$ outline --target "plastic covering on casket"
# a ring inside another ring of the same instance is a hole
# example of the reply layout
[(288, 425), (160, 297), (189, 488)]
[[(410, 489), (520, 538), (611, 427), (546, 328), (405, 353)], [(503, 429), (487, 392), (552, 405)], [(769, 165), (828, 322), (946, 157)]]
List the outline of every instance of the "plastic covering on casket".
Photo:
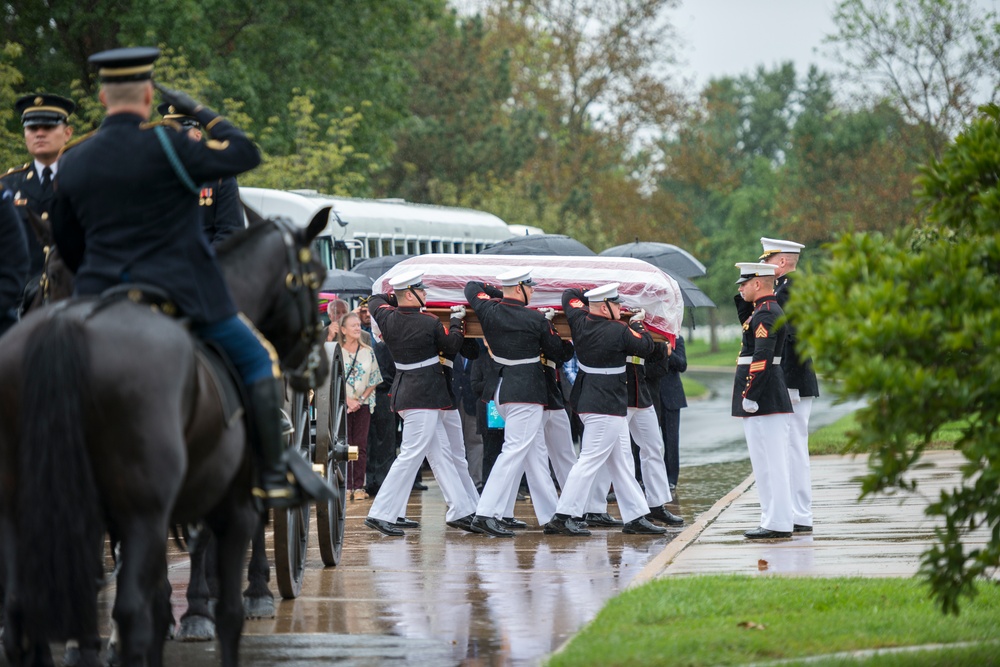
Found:
[(449, 306), (466, 303), (464, 288), (468, 281), (477, 280), (499, 286), (496, 276), (516, 268), (529, 268), (537, 285), (529, 305), (534, 308), (555, 307), (561, 310), (563, 290), (575, 287), (586, 290), (612, 282), (620, 283), (619, 292), (624, 306), (630, 311), (646, 309), (645, 325), (650, 329), (671, 338), (680, 333), (684, 307), (681, 291), (676, 281), (656, 267), (642, 260), (625, 257), (552, 257), (504, 255), (427, 254), (404, 260), (374, 281), (373, 294), (390, 292), (389, 279), (401, 272), (415, 268), (424, 270), (423, 283), (427, 288), (427, 306)]

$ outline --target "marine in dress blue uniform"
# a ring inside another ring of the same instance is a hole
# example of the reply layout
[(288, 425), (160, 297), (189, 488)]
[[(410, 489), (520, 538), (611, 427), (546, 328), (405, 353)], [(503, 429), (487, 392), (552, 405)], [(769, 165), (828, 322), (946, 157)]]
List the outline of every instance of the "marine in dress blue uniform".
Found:
[(384, 480), (365, 521), (366, 525), (390, 536), (401, 536), (405, 533), (396, 523), (404, 517), (406, 504), (416, 473), (424, 458), (428, 459), (448, 506), (446, 521), (457, 527), (470, 531), (476, 503), (467, 493), (453, 463), (444, 454), (444, 412), (454, 407), (454, 402), (440, 357), (441, 353), (453, 356), (459, 352), (464, 342), (464, 313), (455, 313), (450, 319), (450, 326), (446, 329), (435, 315), (423, 312), (426, 290), (421, 280), (424, 273), (418, 269), (406, 269), (389, 280), (394, 293), (373, 295), (368, 301), (368, 308), (392, 356), (396, 371), (390, 391), (390, 406), (403, 420), (402, 440), (399, 453)]
[[(225, 177), (201, 185), (199, 195), (199, 210), (202, 216), (202, 226), (213, 249), (217, 247), (228, 238), (245, 227), (237, 180), (233, 177)], [(193, 141), (201, 141), (204, 135), (202, 128), (196, 118), (178, 113), (171, 105), (164, 103), (158, 106), (158, 111), (164, 120), (170, 120), (180, 125)]]
[(162, 96), (179, 111), (195, 118), (214, 138), (206, 143), (191, 142), (180, 126), (170, 122), (148, 123), (153, 97), (152, 70), (160, 50), (146, 46), (101, 52), (90, 57), (102, 81), (100, 96), (109, 112), (98, 130), (74, 144), (61, 156), (52, 218), (54, 237), (67, 266), (76, 271), (75, 290), (76, 295), (96, 295), (123, 283), (149, 284), (165, 291), (182, 314), (191, 319), (193, 333), (221, 345), (247, 385), (261, 463), (260, 487), (253, 490), (268, 506), (279, 507), (302, 503), (301, 491), (290, 481), (280, 423), (283, 394), (275, 355), (239, 317), (220, 268), (202, 230), (195, 184), (232, 176), (257, 166), (261, 160), (257, 148), (242, 132), (219, 115), (180, 92), (160, 88)]
[(549, 472), (543, 432), (544, 407), (549, 403), (549, 393), (541, 360), (542, 356), (557, 358), (563, 354), (563, 342), (543, 313), (527, 307), (535, 286), (529, 268), (519, 267), (497, 276), (501, 290), (478, 281), (470, 281), (465, 288), (466, 299), (475, 312), (496, 365), (484, 388), (483, 396), (492, 398), (505, 422), (503, 446), (486, 482), (476, 512), (475, 525), (488, 534), (497, 537), (512, 537), (513, 533), (500, 523), (509, 511), (510, 500), (524, 471), (531, 491), (532, 503), (539, 525), (547, 524), (555, 512), (557, 494)]
[[(792, 320), (785, 323), (786, 339), (783, 353), (782, 368), (794, 412), (789, 419), (790, 454), (789, 469), (793, 509), (793, 533), (811, 533), (813, 525), (811, 475), (808, 445), (808, 426), (814, 398), (819, 397), (818, 382), (810, 359), (801, 357), (797, 348), (796, 329)], [(796, 270), (799, 257), (804, 245), (796, 242), (761, 237), (763, 252), (760, 261), (775, 265), (775, 297), (786, 314), (793, 315), (788, 309), (792, 288), (792, 273)]]
[(17, 306), (30, 264), (27, 244), (23, 228), (12, 202), (13, 197), (11, 192), (0, 185), (0, 336), (17, 322)]
[(58, 158), (61, 151), (73, 136), (73, 129), (69, 124), (69, 117), (77, 107), (73, 101), (62, 96), (46, 93), (34, 93), (17, 98), (14, 111), (19, 115), (24, 131), (25, 143), (32, 160), (19, 167), (12, 168), (0, 178), (0, 184), (9, 190), (22, 223), (30, 260), (28, 271), (22, 288), (26, 288), (23, 307), (29, 304), (37, 287), (37, 280), (42, 272), (45, 256), (44, 249), (29, 220), (29, 211), (43, 220), (47, 220), (51, 213), (54, 200), (53, 182), (59, 167)]
[(752, 466), (761, 503), (761, 519), (759, 528), (745, 532), (747, 539), (785, 539), (791, 536), (793, 527), (791, 495), (788, 472), (789, 449), (788, 432), (788, 418), (792, 408), (781, 367), (785, 336), (784, 328), (777, 325), (784, 314), (773, 294), (774, 266), (762, 263), (739, 263), (740, 277), (737, 282), (741, 298), (754, 306), (750, 315), (744, 322), (741, 350), (737, 363), (732, 403), (732, 416), (742, 417)]
[(585, 511), (591, 491), (602, 469), (607, 468), (614, 485), (624, 525), (623, 532), (634, 534), (662, 534), (666, 530), (648, 522), (645, 517), (650, 509), (634, 476), (630, 451), (627, 458), (621, 444), (622, 434), (627, 432), (626, 418), (628, 409), (626, 366), (628, 356), (648, 357), (654, 350), (654, 341), (639, 319), (628, 324), (620, 320), (619, 283), (609, 283), (586, 292), (573, 288), (564, 291), (562, 299), (563, 310), (569, 323), (579, 369), (570, 397), (584, 424), (580, 456), (570, 473), (557, 506), (555, 517), (545, 527), (545, 532), (552, 534), (587, 535), (591, 533), (573, 520)]

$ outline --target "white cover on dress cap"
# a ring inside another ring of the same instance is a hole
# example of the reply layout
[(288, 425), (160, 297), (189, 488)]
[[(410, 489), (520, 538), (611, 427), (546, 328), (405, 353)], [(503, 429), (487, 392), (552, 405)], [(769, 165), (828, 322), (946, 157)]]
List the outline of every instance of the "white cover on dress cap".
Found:
[(584, 296), (589, 300), (608, 300), (617, 302), (619, 298), (618, 288), (621, 286), (619, 282), (608, 283), (608, 284), (596, 287), (586, 292)]
[(389, 283), (393, 290), (398, 291), (405, 290), (412, 287), (423, 289), (424, 287), (421, 280), (425, 272), (420, 269), (407, 269), (389, 279)]
[(531, 277), (531, 269), (519, 268), (502, 273), (495, 278), (500, 282), (501, 286), (508, 287), (515, 286), (522, 283), (528, 286), (533, 286), (536, 284)]
[(792, 241), (773, 239), (761, 236), (760, 240), (763, 249), (763, 253), (760, 258), (762, 260), (774, 254), (781, 253), (793, 253), (798, 254), (806, 246)]
[(741, 274), (740, 279), (736, 281), (736, 284), (741, 284), (756, 277), (760, 277), (775, 276), (775, 266), (771, 264), (761, 263), (736, 263), (735, 266), (740, 269)]

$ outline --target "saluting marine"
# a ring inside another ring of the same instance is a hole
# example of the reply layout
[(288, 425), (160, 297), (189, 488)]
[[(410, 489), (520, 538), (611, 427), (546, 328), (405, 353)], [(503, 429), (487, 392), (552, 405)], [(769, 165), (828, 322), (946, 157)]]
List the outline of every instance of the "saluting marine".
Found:
[(761, 506), (761, 519), (759, 528), (743, 533), (749, 539), (782, 539), (791, 537), (793, 526), (791, 496), (788, 474), (789, 445), (788, 434), (788, 414), (793, 412), (781, 366), (785, 338), (784, 328), (776, 325), (784, 314), (773, 293), (775, 266), (761, 263), (737, 263), (741, 275), (738, 281), (740, 297), (752, 306), (752, 313), (744, 320), (741, 351), (737, 363), (732, 403), (732, 416), (745, 418), (743, 423)]
[(460, 351), (464, 340), (464, 307), (457, 307), (450, 320), (450, 328), (446, 330), (437, 317), (424, 312), (426, 289), (421, 281), (423, 270), (407, 269), (390, 279), (393, 294), (375, 294), (368, 301), (368, 307), (393, 358), (396, 371), (390, 391), (390, 406), (403, 420), (402, 440), (399, 453), (382, 484), (364, 524), (390, 536), (404, 536), (403, 527), (417, 527), (417, 523), (405, 518), (405, 509), (415, 475), (424, 458), (428, 459), (448, 506), (446, 521), (450, 526), (473, 532), (472, 521), (476, 503), (467, 493), (453, 463), (443, 450), (443, 412), (454, 405), (439, 353), (454, 355)]

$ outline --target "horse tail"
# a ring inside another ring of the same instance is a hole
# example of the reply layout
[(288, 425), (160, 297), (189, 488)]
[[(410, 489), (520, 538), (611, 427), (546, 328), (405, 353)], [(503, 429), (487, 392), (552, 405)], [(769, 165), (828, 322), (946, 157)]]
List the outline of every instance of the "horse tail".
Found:
[(103, 573), (102, 554), (104, 531), (100, 501), (87, 447), (86, 435), (90, 376), (90, 356), (83, 324), (69, 317), (53, 317), (27, 344), (24, 357), (21, 414), (21, 437), (18, 460), (17, 523), (17, 576), (23, 591), (21, 598), (26, 628), (35, 638), (60, 639), (78, 637), (96, 617), (96, 597)]

